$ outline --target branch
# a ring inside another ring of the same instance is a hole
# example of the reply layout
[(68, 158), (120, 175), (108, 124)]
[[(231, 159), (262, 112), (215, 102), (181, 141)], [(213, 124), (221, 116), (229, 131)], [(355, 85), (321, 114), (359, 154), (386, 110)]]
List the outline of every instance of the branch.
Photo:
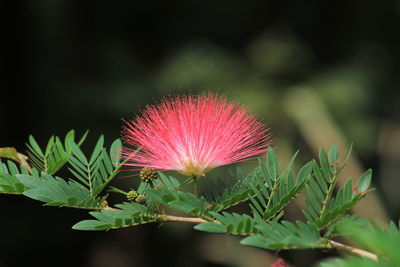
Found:
[[(329, 248), (353, 254), (358, 256), (365, 257), (366, 257), (372, 260), (377, 261), (378, 260), (378, 256), (376, 254), (360, 249), (343, 244), (332, 240), (326, 239), (327, 243), (331, 246)], [(164, 221), (175, 222), (182, 222), (197, 223), (201, 223), (208, 222), (205, 220), (200, 218), (192, 217), (183, 217), (167, 215), (162, 215), (162, 217)], [(214, 222), (218, 223), (220, 222), (216, 221)]]
[(167, 215), (164, 215), (162, 216), (165, 221), (176, 222), (184, 222), (197, 223), (201, 223), (208, 222), (205, 220), (200, 218), (192, 217), (183, 217)]
[(327, 240), (328, 244), (330, 244), (332, 248), (334, 248), (340, 251), (351, 253), (362, 257), (366, 257), (375, 261), (378, 261), (378, 257), (376, 254), (360, 249), (356, 248), (331, 240)]

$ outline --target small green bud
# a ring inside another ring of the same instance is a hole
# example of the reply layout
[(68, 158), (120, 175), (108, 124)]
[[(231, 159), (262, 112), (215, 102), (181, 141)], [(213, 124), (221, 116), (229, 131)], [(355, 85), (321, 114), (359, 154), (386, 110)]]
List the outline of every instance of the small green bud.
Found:
[(153, 180), (157, 179), (157, 171), (153, 168), (148, 167), (144, 167), (140, 172), (140, 179), (145, 182), (148, 183), (152, 182)]
[(128, 200), (131, 201), (135, 201), (139, 194), (137, 191), (134, 191), (132, 190), (128, 192), (127, 195), (126, 194)]
[(141, 194), (138, 194), (136, 198), (135, 197), (135, 202), (140, 204), (141, 203), (145, 202), (146, 198), (145, 195)]

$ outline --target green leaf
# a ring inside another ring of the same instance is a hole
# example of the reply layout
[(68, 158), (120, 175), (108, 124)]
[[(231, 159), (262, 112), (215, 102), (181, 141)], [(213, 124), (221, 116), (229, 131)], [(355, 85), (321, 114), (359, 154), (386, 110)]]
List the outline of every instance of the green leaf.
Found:
[(322, 171), (324, 176), (327, 181), (327, 182), (331, 182), (332, 176), (332, 174), (329, 161), (328, 160), (327, 156), (325, 152), (322, 148), (320, 148), (319, 155), (320, 162)]
[(368, 221), (364, 219), (360, 219), (355, 215), (347, 215), (342, 218), (331, 225), (329, 227), (326, 236), (330, 237), (335, 236), (341, 235), (345, 235), (349, 234), (347, 232), (349, 228), (354, 228), (359, 227), (357, 228), (363, 227), (367, 225)]
[[(15, 163), (11, 161), (7, 161), (7, 164), (3, 163), (0, 159), (0, 193), (7, 194), (21, 194), (27, 189), (24, 185), (18, 178), (17, 176), (20, 174), (28, 174), (28, 171), (22, 166), (21, 165), (19, 169), (15, 164)], [(33, 170), (33, 175), (37, 174), (37, 170)]]
[[(96, 197), (109, 183), (119, 172), (121, 166), (117, 166), (113, 164), (110, 155), (104, 147), (104, 137), (100, 136), (95, 146), (91, 155), (90, 160), (88, 160), (79, 147), (72, 141), (70, 142), (70, 146), (72, 154), (69, 156), (68, 160), (71, 166), (70, 171), (77, 179), (89, 189), (91, 196)], [(117, 140), (113, 142), (114, 148), (119, 145)]]
[(79, 147), (75, 142), (71, 142), (70, 145), (72, 151), (72, 155), (73, 155), (82, 163), (86, 166), (90, 164), (89, 163), (86, 157), (83, 153)]
[(74, 181), (65, 181), (64, 179), (57, 177), (53, 177), (47, 174), (43, 173), (40, 177), (26, 174), (19, 175), (18, 178), (25, 187), (28, 188), (23, 194), (28, 197), (36, 200), (44, 202), (48, 205), (55, 206), (61, 206), (75, 208), (99, 210), (103, 208), (104, 198), (95, 198), (91, 196), (89, 190), (82, 185)]
[(337, 162), (339, 158), (339, 152), (338, 148), (336, 144), (332, 145), (332, 146), (329, 151), (329, 161), (332, 162)]
[(72, 228), (72, 229), (76, 230), (80, 230), (91, 231), (98, 230), (96, 231), (104, 230), (108, 229), (112, 227), (112, 224), (99, 221), (95, 220), (85, 220), (75, 224)]
[(275, 180), (277, 178), (278, 172), (278, 168), (279, 170), (276, 154), (275, 152), (270, 146), (267, 152), (267, 168), (269, 176), (271, 180)]
[[(265, 220), (273, 219), (276, 215), (280, 213), (283, 209), (301, 190), (309, 180), (311, 173), (312, 163), (310, 162), (303, 166), (299, 172), (295, 182), (292, 174), (291, 169), (298, 152), (296, 152), (287, 165), (281, 174), (276, 173), (277, 177), (273, 181), (272, 186), (270, 186), (259, 179), (255, 180), (255, 184), (251, 186), (253, 193), (250, 197), (251, 204), (250, 205), (254, 215), (259, 215)], [(275, 163), (278, 167), (278, 162), (275, 158)]]
[(151, 214), (151, 211), (147, 207), (140, 205), (136, 203), (125, 203), (117, 205), (118, 209), (106, 209), (99, 211), (95, 211), (88, 213), (96, 219), (94, 220), (86, 220), (76, 223), (72, 228), (76, 230), (85, 230), (96, 231), (129, 227), (153, 222), (162, 221), (162, 218), (159, 216)]
[(163, 173), (162, 172), (158, 172), (159, 176), (153, 183), (155, 187), (155, 188), (159, 188), (160, 186), (164, 187), (168, 189), (174, 190), (178, 190), (178, 189), (181, 185), (181, 183), (175, 178), (171, 176), (167, 176)]
[(212, 197), (211, 204), (210, 210), (217, 212), (228, 208), (248, 200), (250, 196), (254, 195), (253, 188), (257, 186), (258, 182), (256, 181), (260, 181), (263, 183), (265, 177), (262, 173), (260, 165), (248, 176), (244, 177), (238, 173), (238, 175), (231, 178), (232, 186), (227, 186), (224, 184), (217, 185), (214, 183), (211, 188), (222, 188), (222, 193), (220, 193), (216, 196)]
[(372, 176), (372, 171), (373, 170), (369, 169), (363, 174), (362, 175), (357, 182), (357, 187), (358, 191), (362, 193), (366, 191), (368, 188), (370, 184)]
[(221, 224), (212, 222), (206, 222), (204, 223), (198, 224), (194, 226), (194, 229), (201, 231), (213, 233), (224, 233), (226, 232), (225, 228), (227, 228)]
[(97, 142), (93, 151), (91, 157), (89, 161), (89, 165), (93, 164), (94, 162), (98, 157), (102, 151), (103, 149), (104, 141), (104, 137), (105, 136), (101, 135)]
[(298, 183), (300, 183), (307, 178), (310, 177), (312, 169), (312, 162), (309, 162), (301, 168), (298, 174), (297, 179)]
[(156, 190), (152, 188), (147, 188), (145, 193), (148, 199), (168, 206), (175, 209), (185, 212), (194, 216), (202, 218), (206, 220), (213, 220), (206, 208), (206, 201), (204, 197), (198, 197), (190, 193), (168, 189), (163, 187), (161, 187)]
[[(321, 148), (320, 153), (320, 165), (314, 161), (313, 164), (313, 172), (314, 176), (306, 186), (306, 190), (308, 195), (308, 200), (306, 200), (306, 208), (303, 212), (308, 222), (316, 224), (319, 230), (321, 230), (328, 227), (341, 217), (345, 215), (346, 211), (358, 202), (365, 194), (353, 194), (351, 178), (347, 181), (343, 188), (339, 188), (335, 194), (335, 187), (339, 178), (340, 171), (336, 173), (332, 173), (337, 169), (330, 166), (334, 162), (329, 162), (325, 153)], [(330, 151), (330, 159), (335, 161), (339, 157), (336, 153), (336, 149), (334, 145)], [(367, 171), (365, 182), (369, 185), (368, 173)], [(339, 170), (343, 170), (343, 166), (339, 166)], [(363, 192), (369, 187), (363, 187)], [(364, 186), (363, 182), (360, 183)]]
[(115, 166), (119, 164), (120, 162), (122, 150), (122, 143), (120, 139), (116, 139), (112, 144), (110, 150), (110, 157), (112, 162)]
[(277, 222), (263, 223), (256, 226), (259, 230), (261, 234), (247, 237), (240, 242), (241, 244), (245, 245), (274, 250), (285, 249), (314, 248), (321, 247), (324, 243), (315, 225), (311, 224), (305, 224), (298, 221), (294, 224), (286, 221), (279, 223)]
[(29, 137), (29, 143), (33, 149), (33, 151), (37, 153), (39, 156), (44, 157), (44, 155), (40, 147), (33, 136), (31, 134)]
[[(281, 190), (281, 191), (283, 191), (278, 194), (277, 193), (278, 198), (277, 201), (264, 212), (263, 216), (265, 220), (268, 220), (272, 218), (282, 211), (285, 206), (303, 189), (305, 185), (308, 181), (310, 177), (310, 172), (306, 177), (301, 179), (297, 178), (296, 184), (289, 186), (289, 184), (281, 183), (280, 188), (285, 188), (285, 191)], [(305, 165), (306, 169), (311, 171), (311, 164), (310, 162)], [(307, 173), (302, 173), (301, 175), (305, 175)], [(298, 177), (301, 177), (299, 173)]]
[[(51, 136), (46, 146), (44, 153), (32, 135), (29, 137), (29, 141), (27, 144), (29, 160), (32, 165), (41, 172), (44, 172), (50, 174), (54, 174), (67, 163), (68, 159), (68, 155), (72, 152), (68, 142), (72, 142), (74, 138), (74, 131), (72, 130), (67, 133), (64, 141), (65, 145), (61, 142), (60, 138), (58, 137)], [(80, 140), (83, 142), (85, 136)]]
[(12, 159), (13, 160), (18, 160), (18, 153), (16, 149), (12, 147), (3, 147), (1, 148), (0, 149), (0, 158)]
[(357, 225), (349, 225), (342, 228), (355, 247), (362, 247), (368, 251), (376, 254), (378, 257), (376, 261), (368, 258), (362, 258), (350, 256), (347, 256), (346, 259), (336, 260), (332, 262), (325, 262), (323, 266), (337, 266), (354, 267), (352, 266), (361, 267), (378, 267), (382, 266), (386, 267), (393, 266), (400, 266), (400, 255), (398, 251), (398, 245), (400, 242), (400, 233), (397, 227), (393, 226), (388, 228), (380, 228), (376, 226), (367, 225), (363, 226)]
[(256, 228), (256, 221), (251, 216), (244, 214), (230, 213), (226, 212), (222, 212), (222, 214), (214, 212), (209, 212), (215, 219), (220, 222), (210, 222), (205, 225), (205, 227), (199, 226), (201, 229), (196, 228), (194, 229), (205, 231), (213, 230), (218, 231), (222, 233), (237, 235), (250, 235), (255, 234), (259, 232)]

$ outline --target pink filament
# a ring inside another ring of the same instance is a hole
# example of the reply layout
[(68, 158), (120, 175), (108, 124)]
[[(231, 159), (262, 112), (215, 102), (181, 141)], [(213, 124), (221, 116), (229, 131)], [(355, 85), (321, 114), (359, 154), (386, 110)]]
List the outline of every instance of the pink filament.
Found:
[(271, 142), (268, 130), (243, 106), (235, 102), (228, 102), (226, 97), (211, 93), (198, 95), (188, 95), (165, 98), (159, 104), (147, 106), (142, 114), (127, 123), (123, 130), (123, 140), (129, 145), (140, 148), (139, 152), (132, 156), (133, 148), (123, 147), (123, 157), (132, 159), (125, 165), (143, 167), (150, 167), (160, 170), (176, 170), (188, 175), (196, 171), (203, 175), (212, 168), (244, 160), (258, 155), (266, 151)]

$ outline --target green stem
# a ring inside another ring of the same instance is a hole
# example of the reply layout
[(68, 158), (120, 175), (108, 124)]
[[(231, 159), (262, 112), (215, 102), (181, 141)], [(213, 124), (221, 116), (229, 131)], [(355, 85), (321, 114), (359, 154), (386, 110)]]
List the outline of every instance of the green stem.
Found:
[(119, 193), (125, 195), (129, 194), (128, 193), (118, 188), (114, 187), (110, 187), (109, 191), (112, 192)]
[(93, 197), (97, 196), (93, 193), (93, 191), (92, 180), (90, 164), (87, 167), (88, 179), (89, 185), (90, 195)]
[(337, 182), (336, 175), (334, 175), (332, 179), (332, 181), (329, 186), (328, 191), (322, 205), (322, 207), (320, 215), (320, 219), (322, 219), (323, 216), (328, 205)]
[(181, 190), (182, 188), (188, 184), (191, 184), (189, 183), (193, 182), (193, 178), (190, 177), (186, 179), (177, 189), (177, 191)]
[(197, 179), (193, 179), (193, 194), (196, 196), (200, 195), (198, 193), (198, 181)]
[(272, 189), (271, 188), (271, 193), (268, 199), (267, 204), (265, 210), (267, 211), (272, 201), (274, 194), (277, 190), (279, 185), (280, 179), (277, 178), (274, 183), (274, 185)]

